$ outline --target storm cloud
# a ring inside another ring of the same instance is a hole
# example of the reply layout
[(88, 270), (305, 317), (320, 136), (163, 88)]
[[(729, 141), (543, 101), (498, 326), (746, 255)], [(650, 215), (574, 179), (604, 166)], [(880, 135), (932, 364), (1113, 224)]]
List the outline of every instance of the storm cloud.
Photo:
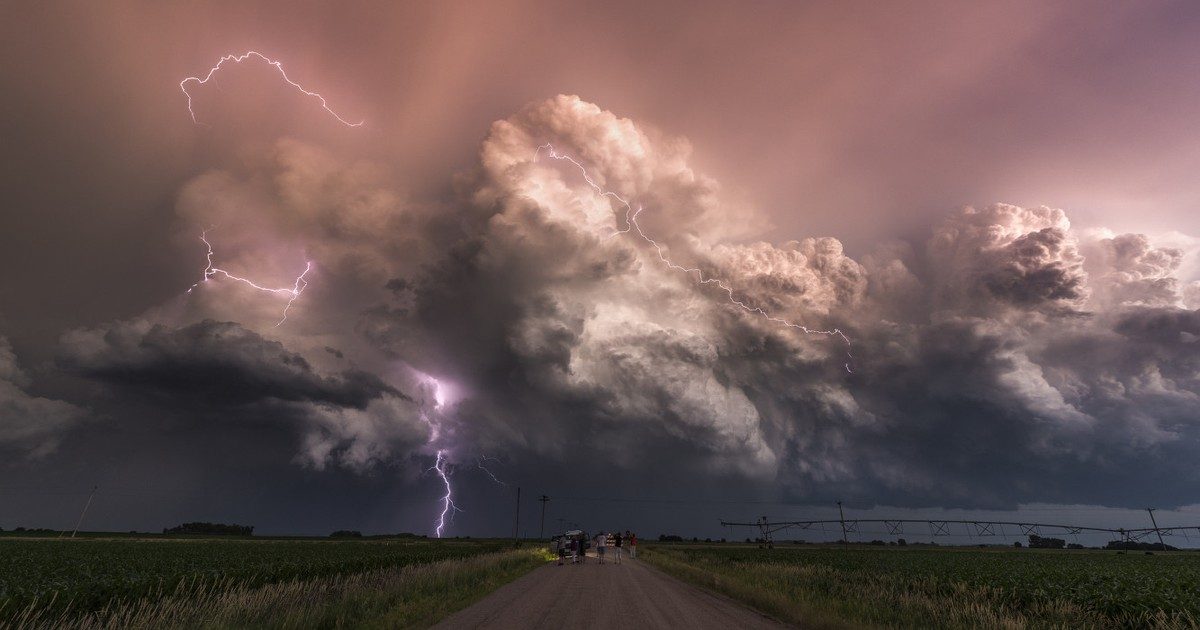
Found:
[(86, 417), (85, 410), (67, 402), (33, 395), (27, 391), (32, 380), (18, 364), (11, 345), (6, 338), (0, 337), (0, 449), (9, 453), (18, 452), (32, 458), (43, 457), (55, 450), (64, 433), (69, 430)]
[(175, 328), (139, 320), (68, 333), (58, 363), (65, 371), (106, 385), (106, 391), (121, 397), (136, 397), (189, 418), (220, 418), (224, 421), (285, 423), (303, 434), (303, 449), (297, 459), (320, 469), (332, 461), (360, 470), (392, 455), (397, 449), (416, 448), (427, 441), (429, 432), (416, 402), (372, 374), (355, 368), (326, 374), (318, 373), (305, 358), (233, 322), (204, 321)]
[[(281, 277), (289, 271), (268, 261), (306, 254), (318, 268), (285, 325), (273, 327), (276, 298), (217, 278), (135, 320), (72, 332), (63, 338), (59, 365), (77, 376), (170, 405), (182, 402), (294, 419), (303, 462), (320, 467), (333, 463), (359, 470), (440, 450), (463, 464), (491, 452), (536, 469), (543, 462), (604, 462), (633, 472), (661, 460), (689, 475), (775, 483), (796, 500), (833, 492), (865, 502), (999, 508), (1032, 501), (1134, 502), (1152, 478), (1163, 504), (1186, 502), (1197, 479), (1187, 457), (1198, 441), (1198, 315), (1185, 307), (1187, 283), (1174, 276), (1188, 251), (1154, 245), (1146, 235), (1077, 232), (1062, 209), (1001, 204), (955, 211), (931, 226), (924, 242), (885, 245), (856, 262), (834, 237), (775, 243), (754, 238), (769, 223), (764, 214), (722, 202), (719, 183), (692, 168), (690, 144), (573, 96), (557, 96), (495, 123), (480, 150), (478, 167), (461, 175), (449, 196), (414, 202), (369, 162), (342, 163), (319, 149), (290, 139), (279, 142), (243, 171), (214, 171), (195, 178), (180, 194), (181, 240), (211, 219), (214, 250), (234, 268)], [(633, 227), (625, 207), (593, 190), (578, 169), (538, 149), (548, 143), (582, 163), (595, 183), (642, 208)], [(850, 338), (800, 331), (779, 321), (844, 332)], [(698, 280), (720, 277), (733, 294)]]
[[(123, 514), (157, 529), (163, 519), (218, 520), (229, 514), (280, 530), (426, 528), (441, 486), (427, 471), (439, 453), (448, 458), (463, 510), (452, 532), (493, 535), (515, 486), (556, 497), (739, 499), (918, 507), (1003, 508), (1036, 502), (1167, 508), (1196, 502), (1198, 440), (1200, 261), (1194, 205), (1199, 154), (1187, 135), (1198, 90), (1186, 77), (1199, 12), (1170, 1), (1109, 10), (1018, 1), (975, 6), (944, 4), (849, 11), (844, 3), (781, 4), (749, 12), (725, 6), (604, 3), (585, 9), (515, 3), (268, 11), (243, 3), (181, 7), (118, 2), (66, 11), (39, 5), (6, 10), (5, 138), (11, 138), (0, 234), (6, 279), (0, 290), (0, 378), (0, 449), (14, 486), (31, 487), (26, 513), (66, 522), (53, 486), (127, 488), (134, 500), (105, 521), (124, 530)], [(177, 83), (228, 52), (261, 48), (360, 127), (347, 129), (260, 64), (241, 64), (193, 94), (202, 125), (193, 125)], [(204, 273), (208, 263), (253, 284)], [(302, 295), (289, 293), (310, 263)]]

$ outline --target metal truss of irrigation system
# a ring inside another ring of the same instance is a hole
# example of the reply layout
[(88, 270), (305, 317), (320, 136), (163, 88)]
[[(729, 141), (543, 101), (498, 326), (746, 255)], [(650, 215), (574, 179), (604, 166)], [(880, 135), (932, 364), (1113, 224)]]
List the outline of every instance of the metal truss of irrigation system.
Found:
[(742, 522), (720, 521), (723, 527), (746, 527), (757, 528), (764, 542), (771, 542), (775, 533), (790, 529), (808, 530), (818, 526), (824, 532), (827, 525), (840, 527), (843, 540), (847, 540), (847, 535), (860, 532), (860, 525), (884, 525), (888, 535), (905, 535), (905, 525), (916, 527), (925, 526), (932, 537), (957, 535), (954, 531), (959, 525), (967, 537), (1004, 537), (1015, 534), (1005, 534), (1004, 526), (1017, 528), (1022, 536), (1050, 534), (1076, 535), (1082, 533), (1106, 533), (1119, 536), (1121, 540), (1128, 542), (1139, 541), (1153, 534), (1157, 535), (1159, 542), (1163, 543), (1163, 537), (1180, 534), (1186, 537), (1189, 531), (1193, 530), (1200, 535), (1200, 526), (1184, 526), (1133, 528), (1112, 528), (1031, 522), (940, 519), (838, 519), (772, 522), (764, 518), (753, 522)]

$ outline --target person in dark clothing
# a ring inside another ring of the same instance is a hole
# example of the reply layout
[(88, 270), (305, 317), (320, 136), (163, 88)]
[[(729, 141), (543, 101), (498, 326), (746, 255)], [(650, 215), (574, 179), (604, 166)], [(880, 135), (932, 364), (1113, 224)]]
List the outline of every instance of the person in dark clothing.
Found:
[(614, 561), (617, 565), (621, 563), (623, 539), (620, 531), (613, 532), (613, 546), (614, 551), (613, 553)]

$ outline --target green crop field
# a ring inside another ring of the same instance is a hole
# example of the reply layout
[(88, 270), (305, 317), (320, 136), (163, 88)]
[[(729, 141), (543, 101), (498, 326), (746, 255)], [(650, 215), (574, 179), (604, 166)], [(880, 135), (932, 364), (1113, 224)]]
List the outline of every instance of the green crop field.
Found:
[[(494, 542), (175, 539), (60, 540), (0, 539), (0, 627), (71, 625), (120, 627), (141, 619), (140, 625), (188, 626), (187, 620), (230, 614), (227, 626), (303, 627), (332, 614), (334, 619), (352, 622), (346, 615), (374, 600), (376, 618), (387, 618), (388, 609), (406, 605), (423, 611), (414, 619), (428, 621), (432, 618), (426, 609), (447, 612), (456, 598), (465, 602), (495, 586), (489, 579), (502, 583), (545, 561), (538, 553), (504, 551), (512, 546)], [(277, 624), (278, 616), (258, 618), (269, 600), (272, 608), (294, 599), (311, 608), (293, 624)], [(429, 593), (437, 602), (414, 602), (400, 586), (411, 590), (441, 584), (441, 593)], [(388, 601), (376, 601), (385, 594), (365, 584), (390, 584)], [(409, 617), (392, 615), (398, 626)], [(143, 617), (135, 618), (133, 609), (141, 609)], [(319, 605), (323, 596), (328, 606)]]
[(1195, 628), (1200, 624), (1200, 552), (1171, 552), (1146, 555), (1136, 552), (943, 549), (874, 549), (821, 547), (777, 548), (678, 546), (651, 546), (643, 557), (669, 573), (731, 596), (786, 621), (810, 627), (1132, 627)]

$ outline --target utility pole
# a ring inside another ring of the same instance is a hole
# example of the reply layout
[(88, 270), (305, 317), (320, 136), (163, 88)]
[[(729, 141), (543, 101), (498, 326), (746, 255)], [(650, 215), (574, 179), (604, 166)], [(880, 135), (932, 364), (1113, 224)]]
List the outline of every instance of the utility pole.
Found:
[(842, 541), (843, 544), (848, 543), (848, 540), (844, 515), (842, 507), (842, 501), (838, 500), (837, 503), (839, 510), (839, 515), (842, 533), (843, 534)]
[(1159, 541), (1164, 551), (1166, 546), (1164, 542), (1162, 537), (1161, 532), (1158, 527), (1153, 513), (1156, 510), (1152, 508), (1146, 508), (1146, 509), (1150, 516), (1154, 530), (1157, 535)]
[(93, 486), (91, 491), (75, 527), (72, 533), (71, 538), (75, 537), (80, 527), (97, 490), (98, 486)]
[(543, 494), (537, 500), (542, 503), (541, 518), (539, 530), (539, 539), (544, 538), (544, 523), (546, 507), (550, 499), (547, 495)]
[(521, 489), (518, 485), (516, 496), (516, 505), (514, 523), (514, 532), (513, 536), (514, 540), (514, 547), (519, 546), (518, 530), (519, 526), (520, 503)]

